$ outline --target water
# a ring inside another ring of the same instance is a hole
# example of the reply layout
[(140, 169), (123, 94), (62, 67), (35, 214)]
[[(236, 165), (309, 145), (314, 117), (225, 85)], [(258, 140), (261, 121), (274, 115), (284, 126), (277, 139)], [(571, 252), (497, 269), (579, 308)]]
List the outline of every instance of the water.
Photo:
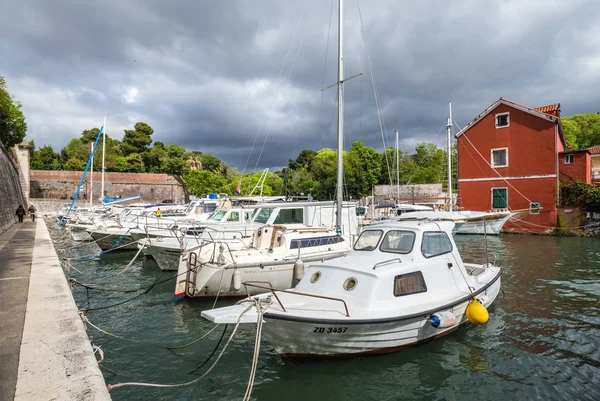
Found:
[[(501, 235), (488, 241), (489, 251), (497, 256), (499, 264), (506, 267), (502, 285), (504, 292), (490, 309), (490, 321), (484, 326), (468, 325), (441, 339), (399, 353), (349, 360), (302, 363), (283, 362), (265, 341), (262, 346), (253, 395), (254, 400), (526, 400), (600, 400), (600, 240), (587, 238), (561, 238), (526, 235)], [(118, 278), (112, 280), (136, 254), (129, 252), (125, 254), (107, 254), (99, 261), (72, 263), (80, 272), (71, 270), (71, 276), (81, 283), (110, 282), (105, 287), (120, 292), (88, 290), (75, 286), (74, 295), (79, 308), (91, 308), (87, 315), (92, 323), (108, 331), (128, 338), (163, 346), (185, 344), (198, 338), (215, 326), (200, 317), (201, 310), (213, 307), (213, 301), (185, 301), (175, 306), (172, 301), (173, 280), (158, 284), (144, 294), (119, 306), (94, 310), (131, 299), (142, 292), (123, 293), (122, 290), (144, 287), (171, 278), (175, 272), (162, 273), (152, 261), (140, 259)], [(134, 343), (108, 336), (88, 327), (94, 344), (102, 346), (105, 356), (104, 365), (116, 374), (104, 371), (106, 381), (110, 384), (133, 381), (160, 383), (182, 383), (194, 379), (212, 363), (213, 359), (195, 373), (191, 374), (214, 350), (223, 331), (220, 327), (195, 345), (178, 350), (168, 350), (151, 345)], [(253, 351), (254, 328), (240, 325), (239, 332), (218, 364), (207, 377), (191, 386), (173, 389), (133, 387), (115, 388), (111, 393), (114, 401), (149, 400), (220, 400), (241, 399), (246, 389)], [(457, 236), (456, 241), (465, 260), (482, 261), (478, 256), (483, 250), (482, 236)], [(57, 249), (60, 257), (75, 257), (99, 252), (94, 243), (72, 249)], [(50, 225), (52, 237), (60, 239), (62, 234)], [(227, 305), (233, 301), (219, 301), (217, 305)]]

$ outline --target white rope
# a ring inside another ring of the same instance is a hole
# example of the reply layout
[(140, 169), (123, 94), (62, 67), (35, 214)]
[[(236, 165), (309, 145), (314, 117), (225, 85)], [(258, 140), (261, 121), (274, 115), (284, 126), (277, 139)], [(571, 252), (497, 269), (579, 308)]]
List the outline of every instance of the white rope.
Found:
[(242, 317), (246, 313), (255, 305), (251, 304), (242, 312), (238, 318), (235, 326), (229, 338), (221, 351), (214, 362), (207, 370), (207, 371), (200, 376), (190, 381), (184, 383), (172, 384), (142, 383), (144, 382), (131, 382), (119, 383), (112, 385), (107, 386), (108, 391), (110, 391), (117, 388), (131, 386), (151, 387), (160, 388), (174, 388), (188, 386), (193, 384), (199, 381), (208, 375), (220, 360), (233, 338), (239, 326)]
[[(260, 351), (260, 347), (262, 332), (263, 320), (263, 316), (264, 310), (262, 306), (264, 301), (258, 299), (254, 299), (257, 312), (257, 328), (256, 332), (253, 358), (251, 370), (248, 385), (244, 396), (243, 401), (249, 401), (254, 383)], [(267, 306), (265, 309), (269, 306), (267, 302)]]
[(104, 283), (90, 284), (80, 284), (82, 285), (91, 288), (95, 288), (108, 284), (112, 281), (113, 281), (124, 273), (130, 268), (137, 258), (141, 252), (142, 252), (143, 248), (140, 248), (133, 258), (120, 272), (109, 279), (110, 281), (103, 282)]

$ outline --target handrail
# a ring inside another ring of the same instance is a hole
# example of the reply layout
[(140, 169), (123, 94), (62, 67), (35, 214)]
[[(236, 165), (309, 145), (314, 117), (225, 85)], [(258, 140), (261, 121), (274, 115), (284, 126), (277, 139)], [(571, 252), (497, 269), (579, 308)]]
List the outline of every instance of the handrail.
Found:
[[(346, 313), (346, 317), (350, 317), (350, 316), (347, 304), (343, 299), (325, 296), (318, 295), (299, 292), (295, 291), (285, 290), (278, 290), (272, 287), (271, 283), (267, 281), (249, 281), (241, 283), (245, 286), (247, 297), (251, 298), (248, 290), (248, 286), (258, 288), (269, 290), (275, 297), (282, 308), (284, 312), (287, 312), (283, 304), (275, 292), (288, 293), (303, 296), (311, 297), (330, 300), (342, 302), (345, 308)], [(267, 287), (255, 284), (255, 283), (260, 283), (267, 284), (270, 286)]]
[(395, 261), (399, 261), (397, 262), (402, 263), (400, 258), (395, 258), (388, 260), (380, 262), (379, 262), (374, 265), (372, 270), (374, 270), (378, 267), (392, 262)]

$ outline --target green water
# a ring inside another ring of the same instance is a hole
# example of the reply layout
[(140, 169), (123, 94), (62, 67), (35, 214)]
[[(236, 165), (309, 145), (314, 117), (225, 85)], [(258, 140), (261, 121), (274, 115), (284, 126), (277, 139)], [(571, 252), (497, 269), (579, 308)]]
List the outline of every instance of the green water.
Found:
[[(443, 338), (399, 353), (349, 360), (303, 363), (283, 362), (265, 341), (261, 351), (253, 394), (256, 400), (600, 400), (600, 239), (564, 238), (517, 235), (501, 235), (488, 241), (489, 251), (497, 255), (499, 264), (506, 267), (502, 280), (504, 292), (490, 309), (490, 320), (486, 326), (466, 326)], [(119, 291), (98, 291), (75, 287), (74, 296), (79, 308), (89, 308), (88, 318), (95, 325), (121, 336), (163, 346), (185, 344), (203, 335), (215, 326), (199, 317), (201, 310), (213, 307), (212, 301), (189, 301), (173, 304), (173, 280), (156, 285), (145, 294), (138, 292), (122, 293), (126, 289), (146, 287), (174, 276), (175, 272), (162, 273), (152, 261), (141, 259), (115, 280), (109, 280), (122, 270), (136, 253), (129, 252), (124, 254), (107, 254), (98, 261), (72, 263), (80, 272), (71, 269), (70, 275), (79, 282), (91, 284), (110, 281), (104, 288)], [(104, 372), (108, 384), (125, 382), (180, 383), (190, 381), (203, 372), (213, 361), (191, 374), (213, 351), (223, 333), (220, 327), (195, 345), (179, 350), (168, 350), (151, 345), (134, 343), (107, 336), (88, 326), (88, 334), (105, 352), (104, 366), (116, 373)], [(245, 393), (253, 351), (254, 328), (242, 325), (230, 346), (213, 371), (204, 379), (191, 386), (171, 389), (128, 387), (114, 389), (111, 393), (113, 400), (240, 400)], [(484, 242), (480, 236), (456, 236), (456, 241), (465, 259), (476, 262)], [(69, 250), (59, 244), (56, 249), (61, 257), (75, 257), (100, 252), (94, 243)], [(62, 241), (64, 234), (49, 223), (53, 237)], [(137, 297), (119, 306), (95, 310)], [(233, 301), (220, 301), (217, 305), (227, 305)]]

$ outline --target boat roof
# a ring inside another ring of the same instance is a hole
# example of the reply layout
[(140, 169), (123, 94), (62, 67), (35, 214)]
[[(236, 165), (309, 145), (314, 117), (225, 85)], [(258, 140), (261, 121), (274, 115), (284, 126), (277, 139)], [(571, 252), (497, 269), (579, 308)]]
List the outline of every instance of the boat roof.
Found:
[(429, 219), (415, 219), (411, 220), (384, 220), (380, 222), (372, 224), (364, 228), (363, 231), (370, 230), (392, 230), (407, 229), (417, 231), (451, 231), (454, 227), (455, 223), (452, 221), (433, 221)]

